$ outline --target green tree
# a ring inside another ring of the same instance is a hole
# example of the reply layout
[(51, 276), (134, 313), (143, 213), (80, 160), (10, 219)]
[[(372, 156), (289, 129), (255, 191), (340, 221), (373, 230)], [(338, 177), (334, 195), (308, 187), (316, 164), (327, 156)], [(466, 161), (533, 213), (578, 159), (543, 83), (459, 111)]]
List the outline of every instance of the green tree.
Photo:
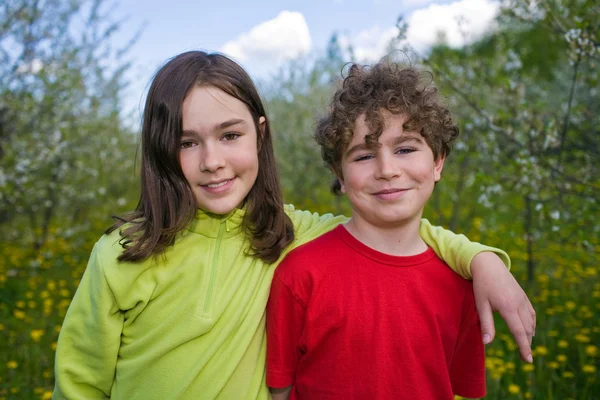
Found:
[(135, 38), (121, 48), (112, 49), (110, 40), (119, 27), (120, 21), (115, 21), (102, 0), (87, 1), (83, 0), (14, 0), (0, 7), (0, 139), (0, 228), (5, 238), (18, 238), (40, 249), (60, 218), (60, 232), (72, 234), (85, 227), (91, 216), (106, 215), (118, 198), (122, 207), (132, 184), (134, 137), (122, 123), (121, 93), (126, 84), (124, 74), (130, 65), (125, 57)]

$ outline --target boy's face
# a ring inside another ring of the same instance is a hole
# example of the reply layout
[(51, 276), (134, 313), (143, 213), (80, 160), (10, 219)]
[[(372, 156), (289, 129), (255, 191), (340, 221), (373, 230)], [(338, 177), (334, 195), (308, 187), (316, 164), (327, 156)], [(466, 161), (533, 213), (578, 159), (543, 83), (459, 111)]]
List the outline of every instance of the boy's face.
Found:
[(421, 217), (425, 205), (432, 193), (435, 184), (440, 178), (444, 160), (443, 156), (434, 161), (434, 153), (419, 133), (404, 131), (402, 126), (406, 119), (406, 115), (395, 115), (386, 110), (382, 111), (385, 123), (382, 133), (374, 147), (368, 147), (365, 142), (365, 136), (370, 133), (363, 114), (355, 121), (354, 137), (342, 157), (341, 170), (343, 175), (340, 179), (342, 192), (346, 194), (352, 204), (353, 212), (352, 218), (377, 228), (390, 228), (404, 225)]

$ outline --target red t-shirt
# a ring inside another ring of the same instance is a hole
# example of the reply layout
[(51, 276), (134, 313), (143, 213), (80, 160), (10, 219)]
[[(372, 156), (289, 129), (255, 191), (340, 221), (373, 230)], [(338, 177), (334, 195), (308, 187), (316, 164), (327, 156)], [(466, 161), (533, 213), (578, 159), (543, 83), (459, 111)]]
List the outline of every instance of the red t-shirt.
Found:
[(270, 387), (281, 388), (293, 385), (291, 399), (453, 399), (453, 394), (474, 398), (485, 396), (484, 348), (471, 283), (455, 273), (430, 249), (419, 255), (400, 257), (383, 254), (355, 239), (342, 225), (332, 231), (292, 251), (277, 268), (273, 281), (267, 311), (267, 383)]

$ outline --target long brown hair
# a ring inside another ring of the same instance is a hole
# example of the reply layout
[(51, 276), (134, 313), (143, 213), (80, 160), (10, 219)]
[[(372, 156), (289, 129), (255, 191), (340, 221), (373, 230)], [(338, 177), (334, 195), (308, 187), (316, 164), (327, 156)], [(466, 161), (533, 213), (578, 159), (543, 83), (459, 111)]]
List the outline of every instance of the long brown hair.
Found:
[[(278, 259), (283, 249), (294, 240), (292, 221), (284, 212), (283, 203), (269, 123), (263, 104), (254, 83), (242, 67), (224, 55), (199, 51), (190, 51), (172, 58), (157, 72), (150, 87), (145, 106), (141, 137), (141, 194), (136, 210), (120, 217), (105, 233), (110, 233), (126, 224), (120, 232), (122, 237), (120, 242), (124, 249), (123, 253), (118, 257), (118, 261), (139, 261), (160, 253), (175, 242), (176, 234), (186, 228), (194, 218), (197, 208), (193, 192), (186, 180), (179, 162), (180, 141), (182, 133), (182, 103), (191, 89), (196, 86), (213, 86), (245, 103), (252, 116), (257, 134), (259, 170), (257, 178), (245, 201), (246, 212), (242, 226), (250, 242), (250, 254), (270, 263)], [(259, 127), (259, 119), (262, 115), (266, 119), (263, 129)]]

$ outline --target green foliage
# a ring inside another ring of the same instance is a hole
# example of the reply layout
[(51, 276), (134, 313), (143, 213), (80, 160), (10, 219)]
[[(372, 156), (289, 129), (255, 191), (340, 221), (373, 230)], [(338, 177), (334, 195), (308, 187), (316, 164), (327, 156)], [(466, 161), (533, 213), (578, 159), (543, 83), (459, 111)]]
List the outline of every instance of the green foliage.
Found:
[(25, 245), (39, 249), (48, 238), (50, 226), (59, 219), (72, 230), (89, 229), (89, 217), (108, 216), (117, 201), (124, 207), (132, 187), (134, 136), (122, 125), (120, 111), (120, 94), (124, 87), (123, 75), (129, 64), (121, 58), (127, 48), (114, 50), (107, 44), (118, 26), (105, 15), (103, 1), (38, 1), (25, 0), (11, 2), (4, 6), (0, 15), (0, 94), (0, 233), (9, 240), (18, 240)]

